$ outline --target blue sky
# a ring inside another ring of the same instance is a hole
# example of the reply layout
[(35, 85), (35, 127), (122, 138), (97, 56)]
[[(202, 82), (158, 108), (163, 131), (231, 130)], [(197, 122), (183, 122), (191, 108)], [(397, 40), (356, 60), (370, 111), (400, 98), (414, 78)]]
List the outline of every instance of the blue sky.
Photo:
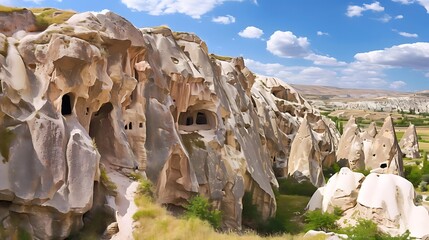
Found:
[(389, 89), (403, 91), (416, 91), (429, 89), (429, 13), (429, 0), (387, 0), (383, 1), (305, 0), (86, 0), (0, 0), (0, 4), (12, 6), (35, 7), (46, 6), (79, 11), (100, 11), (107, 9), (122, 15), (138, 27), (145, 27), (167, 25), (174, 31), (194, 32), (207, 42), (210, 52), (220, 55), (235, 56), (242, 56), (250, 69), (257, 73), (278, 77), (288, 83), (327, 85), (340, 87)]

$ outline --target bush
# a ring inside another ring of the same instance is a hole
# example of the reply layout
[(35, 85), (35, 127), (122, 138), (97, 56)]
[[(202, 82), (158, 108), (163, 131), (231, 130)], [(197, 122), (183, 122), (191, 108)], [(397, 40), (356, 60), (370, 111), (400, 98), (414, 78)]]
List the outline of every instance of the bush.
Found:
[(149, 180), (141, 178), (140, 180), (139, 178), (139, 185), (137, 189), (137, 193), (145, 196), (152, 200), (153, 200), (155, 195), (154, 194), (154, 188), (152, 182), (149, 181)]
[(416, 205), (420, 205), (423, 199), (423, 196), (422, 195), (418, 195), (415, 197), (415, 201)]
[(409, 234), (410, 236), (410, 231), (406, 231), (403, 235), (393, 237), (378, 230), (377, 225), (377, 224), (370, 220), (363, 219), (359, 219), (357, 225), (350, 227), (345, 228), (340, 232), (347, 235), (349, 240), (365, 240), (369, 239), (378, 240), (405, 240), (410, 239)]
[[(338, 224), (337, 226), (336, 221), (341, 217), (337, 214), (333, 213), (324, 213), (320, 210), (313, 210), (315, 211), (310, 211), (305, 214), (305, 220), (306, 224), (305, 228), (307, 231), (310, 230), (318, 230), (327, 232), (331, 232), (338, 229)], [(333, 212), (337, 212), (339, 211), (335, 211)]]
[(290, 178), (278, 179), (279, 187), (279, 193), (282, 194), (292, 195), (307, 196), (311, 197), (317, 189), (311, 182), (307, 181), (302, 182), (300, 183), (296, 181), (293, 177), (288, 177)]
[(423, 192), (429, 191), (428, 190), (428, 185), (427, 187), (428, 183), (424, 181), (422, 181), (419, 185), (420, 190)]
[(221, 213), (219, 210), (213, 209), (212, 208), (207, 199), (201, 196), (197, 196), (193, 198), (192, 198), (189, 203), (190, 204), (185, 207), (186, 209), (185, 216), (188, 218), (196, 217), (202, 220), (208, 221), (214, 228), (219, 228), (221, 224), (221, 220), (222, 218)]
[(425, 182), (429, 183), (429, 174), (426, 174), (422, 175), (422, 176), (421, 180)]
[(413, 185), (415, 187), (417, 187), (421, 181), (422, 177), (422, 175), (421, 170), (417, 167), (419, 166), (410, 166), (406, 165), (404, 169), (405, 170), (404, 173), (406, 179), (410, 181)]

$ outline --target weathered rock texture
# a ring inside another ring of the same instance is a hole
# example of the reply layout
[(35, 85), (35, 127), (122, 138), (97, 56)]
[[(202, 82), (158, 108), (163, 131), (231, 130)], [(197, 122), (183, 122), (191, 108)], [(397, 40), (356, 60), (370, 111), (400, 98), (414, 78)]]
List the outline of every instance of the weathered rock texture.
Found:
[(429, 218), (429, 212), (422, 206), (414, 206), (415, 191), (411, 183), (404, 178), (393, 174), (382, 174), (372, 173), (365, 177), (361, 174), (352, 172), (349, 168), (342, 168), (339, 173), (335, 174), (328, 182), (326, 186), (318, 189), (311, 199), (308, 207), (310, 210), (319, 209), (323, 211), (331, 211), (335, 207), (340, 207), (344, 212), (343, 216), (339, 221), (341, 225), (354, 225), (358, 219), (362, 218), (371, 220), (377, 223), (378, 227), (385, 232), (394, 235), (403, 234), (406, 230), (410, 230), (411, 236), (420, 238), (429, 235), (429, 230), (428, 226)]
[(411, 158), (420, 158), (419, 146), (418, 142), (418, 138), (415, 126), (411, 123), (410, 125), (405, 132), (399, 143), (402, 152), (404, 157)]
[(362, 132), (357, 125), (353, 116), (349, 120), (344, 129), (344, 132), (340, 140), (337, 155), (337, 160), (341, 166), (347, 166), (354, 170), (365, 169), (375, 170), (381, 173), (391, 173), (403, 176), (403, 166), (402, 153), (396, 138), (395, 131), (392, 118), (390, 116), (386, 118), (382, 127), (378, 133), (373, 122), (366, 130)]
[(28, 32), (37, 30), (36, 19), (34, 15), (30, 10), (24, 9), (19, 9), (9, 12), (0, 12), (0, 32), (7, 36), (11, 36), (14, 33), (20, 30), (23, 30)]
[[(176, 33), (165, 27), (138, 29), (119, 15), (110, 12), (105, 14), (84, 13), (75, 15), (64, 23), (52, 25), (41, 33), (22, 36), (20, 40), (0, 34), (0, 50), (1, 79), (0, 106), (0, 226), (10, 229), (23, 229), (36, 239), (62, 239), (82, 227), (82, 215), (91, 209), (95, 182), (99, 179), (99, 161), (110, 169), (137, 169), (144, 172), (157, 186), (157, 201), (163, 204), (179, 206), (185, 205), (189, 198), (199, 193), (209, 197), (215, 207), (222, 209), (224, 228), (241, 228), (242, 196), (248, 191), (264, 219), (275, 215), (276, 203), (272, 187), (277, 185), (275, 175), (284, 176), (300, 172), (317, 185), (322, 185), (321, 166), (334, 163), (338, 133), (329, 120), (324, 119), (292, 88), (276, 79), (255, 76), (246, 67), (242, 58), (227, 59), (209, 55), (206, 44), (194, 34)], [(312, 152), (308, 157), (289, 151), (303, 120), (303, 132), (311, 135), (302, 151)], [(288, 172), (288, 163), (294, 167)]]

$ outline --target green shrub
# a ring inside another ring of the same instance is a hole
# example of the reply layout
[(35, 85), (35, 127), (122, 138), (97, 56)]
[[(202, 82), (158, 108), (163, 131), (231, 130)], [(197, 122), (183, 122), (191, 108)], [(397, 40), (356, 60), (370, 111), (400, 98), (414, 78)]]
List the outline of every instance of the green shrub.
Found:
[(428, 185), (427, 187), (428, 183), (424, 181), (422, 181), (419, 185), (420, 191), (424, 192), (428, 191)]
[(112, 180), (108, 177), (107, 172), (105, 168), (100, 166), (100, 181), (103, 186), (109, 191), (109, 194), (116, 196), (117, 192), (117, 187), (115, 183), (111, 181)]
[(138, 194), (144, 195), (150, 198), (150, 199), (154, 199), (155, 194), (154, 193), (154, 188), (153, 184), (149, 180), (141, 178), (140, 180), (139, 178), (139, 185), (137, 191)]
[(418, 166), (410, 166), (408, 165), (404, 167), (404, 174), (406, 179), (410, 181), (413, 185), (415, 187), (417, 187), (421, 181), (422, 177), (422, 173)]
[(305, 228), (307, 231), (310, 230), (318, 230), (327, 232), (331, 232), (337, 230), (338, 226), (335, 222), (341, 217), (335, 213), (329, 213), (325, 212), (324, 214), (321, 210), (313, 210), (315, 211), (310, 211), (305, 214), (305, 220), (306, 224)]
[(348, 235), (348, 239), (353, 240), (405, 240), (410, 239), (410, 232), (408, 231), (401, 235), (393, 237), (378, 230), (377, 224), (370, 220), (363, 219), (359, 219), (357, 225), (350, 227), (345, 228), (340, 231), (340, 233)]
[(196, 217), (202, 220), (208, 221), (214, 228), (219, 228), (221, 224), (221, 218), (222, 220), (221, 212), (218, 210), (212, 208), (207, 199), (201, 196), (197, 196), (192, 198), (189, 202), (189, 204), (184, 208), (186, 209), (185, 216), (188, 218)]
[(423, 200), (423, 196), (419, 194), (419, 196), (418, 194), (415, 198), (415, 203), (418, 205), (420, 205)]

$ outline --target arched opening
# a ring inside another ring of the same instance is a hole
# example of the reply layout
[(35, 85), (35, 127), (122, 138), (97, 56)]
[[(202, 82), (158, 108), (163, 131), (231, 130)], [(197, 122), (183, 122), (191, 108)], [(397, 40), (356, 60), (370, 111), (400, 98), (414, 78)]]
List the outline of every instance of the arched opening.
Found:
[(208, 123), (207, 119), (206, 114), (202, 113), (203, 112), (198, 112), (196, 118), (196, 124), (199, 125), (203, 125), (208, 124)]
[(71, 98), (69, 94), (64, 94), (62, 98), (61, 111), (62, 116), (71, 115), (72, 111)]
[(387, 163), (381, 163), (380, 166), (380, 168), (384, 169), (382, 168), (387, 168)]

